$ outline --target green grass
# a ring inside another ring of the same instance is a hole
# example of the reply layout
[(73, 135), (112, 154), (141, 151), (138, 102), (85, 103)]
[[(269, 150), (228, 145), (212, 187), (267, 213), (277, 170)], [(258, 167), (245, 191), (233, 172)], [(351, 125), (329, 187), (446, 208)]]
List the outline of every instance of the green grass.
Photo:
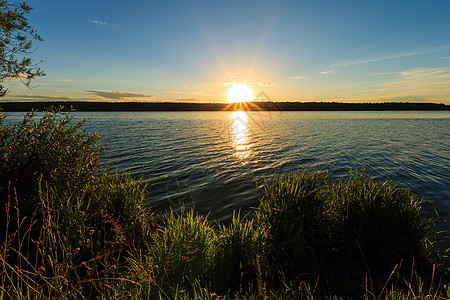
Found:
[(266, 261), (266, 255), (264, 252), (264, 243), (266, 239), (267, 231), (263, 228), (257, 228), (255, 220), (249, 219), (247, 216), (241, 217), (239, 211), (233, 215), (231, 224), (227, 225), (219, 224), (217, 228), (217, 238), (215, 243), (214, 286), (216, 290), (221, 292), (242, 290), (242, 288), (252, 284), (256, 285), (260, 292), (263, 288), (263, 273), (262, 266), (264, 261)]
[(430, 259), (435, 239), (432, 229), (433, 219), (422, 214), (422, 207), (427, 201), (419, 197), (408, 190), (404, 190), (392, 182), (378, 182), (362, 173), (353, 175), (351, 173), (348, 179), (329, 183), (327, 194), (328, 209), (327, 216), (331, 222), (332, 232), (335, 237), (334, 242), (338, 245), (343, 256), (351, 260), (364, 254), (364, 260), (372, 270), (388, 266), (388, 273), (396, 263), (402, 259), (404, 264), (411, 264), (413, 258), (425, 263)]
[(450, 297), (448, 267), (437, 247), (432, 218), (423, 214), (423, 207), (427, 201), (389, 181), (379, 182), (363, 173), (351, 173), (344, 179), (335, 181), (327, 174), (307, 170), (275, 175), (262, 182), (260, 203), (255, 210), (242, 214), (236, 211), (230, 224), (216, 223), (190, 209), (182, 209), (179, 213), (167, 212), (163, 220), (157, 221), (146, 201), (148, 187), (143, 179), (112, 173), (98, 164), (105, 147), (98, 143), (98, 137), (83, 131), (83, 122), (77, 123), (70, 114), (47, 112), (36, 122), (34, 114), (27, 114), (21, 124), (0, 127), (0, 216), (0, 299), (350, 299), (446, 299)]
[(272, 273), (269, 280), (278, 280), (274, 276), (274, 271), (281, 272), (286, 276), (291, 277), (301, 274), (302, 278), (313, 280), (317, 277), (316, 271), (323, 262), (321, 255), (317, 255), (319, 250), (323, 248), (324, 240), (326, 236), (324, 213), (325, 205), (322, 195), (322, 188), (326, 178), (317, 172), (297, 172), (272, 176), (270, 182), (264, 181), (262, 189), (263, 193), (257, 213), (257, 226), (267, 231), (266, 249), (268, 258), (268, 266)]
[(214, 245), (216, 238), (216, 234), (206, 217), (196, 215), (193, 210), (187, 211), (183, 209), (179, 214), (171, 212), (167, 215), (162, 226), (154, 236), (154, 240), (150, 247), (150, 256), (153, 258), (154, 266), (156, 270), (156, 283), (161, 286), (165, 285), (174, 286), (178, 283), (182, 285), (189, 285), (197, 279), (206, 279), (208, 274), (212, 272), (213, 259), (214, 255)]

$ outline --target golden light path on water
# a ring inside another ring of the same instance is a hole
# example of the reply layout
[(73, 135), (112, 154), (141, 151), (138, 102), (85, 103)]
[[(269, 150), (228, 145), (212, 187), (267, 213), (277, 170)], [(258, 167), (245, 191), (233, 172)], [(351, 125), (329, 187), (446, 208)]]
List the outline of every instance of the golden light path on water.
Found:
[(250, 155), (252, 151), (251, 147), (250, 138), (250, 134), (248, 126), (248, 117), (246, 112), (242, 111), (237, 111), (232, 113), (231, 118), (232, 118), (231, 135), (232, 139), (231, 143), (235, 151), (234, 155), (241, 160), (244, 165), (248, 163), (247, 159)]

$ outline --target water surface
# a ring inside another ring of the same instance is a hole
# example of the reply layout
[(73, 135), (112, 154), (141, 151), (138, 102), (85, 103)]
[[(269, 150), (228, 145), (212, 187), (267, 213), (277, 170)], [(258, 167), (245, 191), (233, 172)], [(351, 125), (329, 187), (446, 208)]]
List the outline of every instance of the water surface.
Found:
[[(380, 180), (393, 179), (404, 188), (408, 188), (428, 199), (435, 201), (435, 206), (445, 219), (450, 216), (450, 149), (449, 145), (450, 121), (450, 112), (370, 112), (88, 112), (76, 112), (77, 118), (90, 118), (86, 124), (87, 130), (100, 133), (101, 141), (110, 145), (104, 160), (113, 168), (149, 179), (150, 188), (149, 203), (159, 210), (165, 210), (172, 206), (176, 209), (181, 201), (217, 220), (228, 220), (234, 210), (257, 206), (259, 196), (254, 179), (275, 172), (299, 169), (326, 170), (330, 167), (332, 175), (337, 179), (348, 175), (351, 169), (366, 170)], [(8, 113), (10, 120), (20, 119), (21, 113)]]

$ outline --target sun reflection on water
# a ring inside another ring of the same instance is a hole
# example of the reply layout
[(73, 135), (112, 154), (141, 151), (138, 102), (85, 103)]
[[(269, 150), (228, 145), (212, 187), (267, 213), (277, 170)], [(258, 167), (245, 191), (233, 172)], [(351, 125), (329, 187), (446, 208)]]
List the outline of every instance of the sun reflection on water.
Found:
[(251, 148), (250, 135), (247, 122), (248, 120), (247, 113), (243, 111), (237, 111), (232, 113), (231, 118), (232, 116), (232, 120), (231, 131), (232, 139), (231, 143), (235, 151), (234, 155), (243, 161), (244, 165), (248, 163), (247, 159), (250, 155), (252, 151)]

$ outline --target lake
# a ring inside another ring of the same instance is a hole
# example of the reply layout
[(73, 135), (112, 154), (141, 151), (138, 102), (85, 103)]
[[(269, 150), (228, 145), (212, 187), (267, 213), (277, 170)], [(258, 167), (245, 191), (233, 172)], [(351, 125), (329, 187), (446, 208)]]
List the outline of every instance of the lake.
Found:
[[(254, 178), (266, 177), (273, 173), (307, 169), (325, 171), (330, 170), (333, 177), (338, 180), (352, 171), (366, 169), (367, 173), (381, 180), (392, 179), (402, 187), (410, 189), (427, 199), (434, 200), (436, 208), (445, 220), (450, 216), (450, 138), (450, 111), (431, 111), (383, 112), (370, 111), (366, 112), (76, 112), (77, 119), (89, 118), (85, 126), (88, 131), (99, 133), (102, 142), (110, 145), (103, 161), (120, 172), (128, 172), (134, 176), (142, 176), (149, 181), (149, 203), (161, 212), (171, 207), (177, 210), (181, 201), (188, 207), (195, 206), (197, 210), (219, 221), (229, 220), (234, 210), (258, 206), (259, 193)], [(7, 113), (9, 121), (19, 120), (22, 113)], [(445, 223), (441, 223), (446, 230), (450, 227)]]

